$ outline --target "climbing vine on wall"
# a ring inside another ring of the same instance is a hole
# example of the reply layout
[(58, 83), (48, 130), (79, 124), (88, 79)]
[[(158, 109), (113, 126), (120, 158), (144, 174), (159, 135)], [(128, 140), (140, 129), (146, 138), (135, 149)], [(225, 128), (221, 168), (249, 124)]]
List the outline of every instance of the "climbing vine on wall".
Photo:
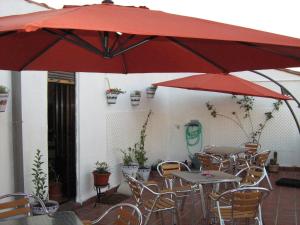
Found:
[[(231, 112), (231, 115), (226, 115), (221, 113), (217, 110), (215, 105), (214, 105), (209, 102), (206, 103), (206, 106), (210, 114), (213, 118), (222, 117), (228, 119), (235, 123), (243, 132), (246, 138), (251, 142), (255, 143), (259, 143), (263, 130), (271, 119), (274, 118), (274, 113), (280, 109), (280, 106), (284, 103), (280, 100), (273, 103), (271, 110), (264, 113), (264, 120), (256, 125), (253, 123), (252, 114), (255, 98), (248, 96), (238, 97), (233, 94), (232, 98), (237, 105), (239, 105), (240, 112), (234, 111)], [(245, 124), (246, 121), (248, 121), (250, 125), (250, 130), (246, 129)]]

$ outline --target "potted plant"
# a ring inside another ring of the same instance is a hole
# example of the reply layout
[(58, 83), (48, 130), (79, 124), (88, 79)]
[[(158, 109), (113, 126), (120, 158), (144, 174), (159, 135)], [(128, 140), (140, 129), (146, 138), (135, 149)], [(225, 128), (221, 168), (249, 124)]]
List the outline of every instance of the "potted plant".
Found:
[(5, 112), (8, 100), (9, 94), (9, 92), (8, 88), (2, 85), (0, 85), (0, 112)]
[(110, 174), (108, 164), (105, 162), (101, 162), (97, 161), (96, 164), (96, 168), (93, 172), (94, 180), (94, 185), (97, 186), (107, 186), (108, 184)]
[(140, 140), (139, 142), (135, 144), (134, 151), (135, 158), (138, 163), (139, 167), (138, 172), (138, 176), (141, 180), (146, 181), (149, 179), (150, 171), (151, 173), (151, 168), (146, 166), (145, 163), (146, 163), (148, 159), (146, 156), (145, 146), (146, 132), (147, 127), (152, 111), (149, 111), (145, 122), (142, 127), (142, 129), (140, 133)]
[(119, 88), (108, 88), (110, 89), (106, 90), (106, 96), (108, 105), (109, 104), (115, 104), (117, 100), (118, 95), (121, 94), (122, 94), (126, 93)]
[(49, 198), (56, 201), (60, 202), (62, 199), (62, 182), (60, 182), (60, 176), (56, 171), (51, 163), (49, 163)]
[[(47, 184), (47, 176), (42, 167), (44, 163), (42, 160), (42, 155), (39, 149), (37, 149), (32, 169), (33, 173), (32, 172), (33, 180), (32, 180), (34, 187), (34, 195), (40, 198), (44, 203), (49, 213), (51, 214), (55, 213), (58, 209), (60, 204), (56, 201), (50, 200), (48, 198), (47, 187), (46, 182)], [(33, 214), (37, 215), (44, 214), (44, 211), (42, 207), (39, 202), (35, 202), (31, 204)]]
[(147, 98), (154, 98), (155, 92), (156, 94), (157, 86), (149, 86), (151, 87), (147, 87), (146, 90)]
[(271, 172), (278, 173), (279, 171), (279, 165), (277, 159), (278, 153), (276, 151), (273, 153), (273, 157), (271, 160), (270, 158), (270, 162), (268, 168), (269, 172)]
[(130, 97), (131, 101), (131, 105), (134, 106), (138, 106), (140, 103), (141, 95), (141, 91), (136, 90), (132, 92), (131, 91)]
[(122, 173), (125, 175), (127, 175), (131, 176), (135, 178), (139, 167), (137, 163), (134, 163), (134, 149), (130, 147), (126, 150), (121, 150), (121, 151), (123, 155), (122, 159), (123, 161), (122, 169)]

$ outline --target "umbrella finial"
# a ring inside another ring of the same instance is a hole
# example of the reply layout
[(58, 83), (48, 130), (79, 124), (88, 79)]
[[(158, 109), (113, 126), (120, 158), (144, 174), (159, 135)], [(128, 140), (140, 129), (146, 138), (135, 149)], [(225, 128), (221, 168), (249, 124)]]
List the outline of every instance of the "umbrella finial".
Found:
[(102, 3), (113, 4), (115, 3), (111, 0), (103, 0)]

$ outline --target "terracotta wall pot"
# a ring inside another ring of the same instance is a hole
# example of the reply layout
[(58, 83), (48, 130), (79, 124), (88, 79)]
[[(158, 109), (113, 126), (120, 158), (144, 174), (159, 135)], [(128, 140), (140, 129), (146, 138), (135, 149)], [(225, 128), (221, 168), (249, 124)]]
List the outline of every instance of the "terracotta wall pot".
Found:
[(93, 172), (94, 178), (94, 185), (97, 186), (104, 186), (108, 185), (109, 177), (111, 173), (98, 173), (95, 171)]
[(0, 112), (5, 112), (8, 100), (9, 94), (7, 93), (0, 93)]

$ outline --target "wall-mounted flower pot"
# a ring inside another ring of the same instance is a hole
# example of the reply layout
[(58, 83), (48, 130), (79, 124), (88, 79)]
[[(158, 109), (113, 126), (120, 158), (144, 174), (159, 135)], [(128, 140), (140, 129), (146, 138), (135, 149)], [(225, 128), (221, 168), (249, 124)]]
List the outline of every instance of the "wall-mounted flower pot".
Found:
[(133, 106), (138, 106), (140, 103), (141, 96), (141, 92), (139, 91), (134, 91), (130, 94), (131, 104)]
[(116, 104), (117, 99), (118, 95), (117, 93), (106, 93), (107, 103), (110, 104)]
[(154, 98), (155, 92), (156, 94), (157, 87), (155, 86), (150, 86), (149, 88), (148, 86), (146, 90), (147, 98)]
[(0, 112), (5, 112), (6, 110), (8, 100), (9, 94), (7, 93), (0, 93)]

